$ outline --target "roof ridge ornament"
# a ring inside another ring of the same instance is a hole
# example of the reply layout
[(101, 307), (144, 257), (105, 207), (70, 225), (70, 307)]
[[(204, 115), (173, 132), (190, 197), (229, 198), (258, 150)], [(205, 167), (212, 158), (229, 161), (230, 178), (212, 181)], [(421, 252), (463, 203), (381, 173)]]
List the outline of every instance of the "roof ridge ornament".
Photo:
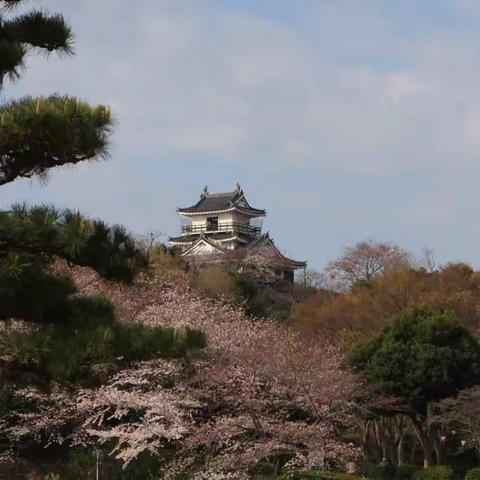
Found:
[(211, 193), (206, 185), (201, 192), (200, 197), (194, 205), (184, 208), (178, 208), (177, 211), (180, 215), (190, 216), (191, 215), (202, 215), (208, 213), (218, 213), (233, 209), (237, 209), (239, 213), (246, 215), (253, 218), (266, 215), (265, 209), (259, 209), (251, 207), (245, 197), (244, 191), (237, 182), (236, 190), (227, 192), (217, 193)]

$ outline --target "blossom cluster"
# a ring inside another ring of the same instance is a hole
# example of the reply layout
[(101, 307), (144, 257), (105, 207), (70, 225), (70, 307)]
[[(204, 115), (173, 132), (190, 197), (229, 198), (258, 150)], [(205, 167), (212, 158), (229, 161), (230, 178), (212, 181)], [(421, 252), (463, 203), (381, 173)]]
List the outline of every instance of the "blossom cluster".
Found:
[[(141, 454), (170, 448), (176, 455), (166, 456), (163, 471), (164, 478), (195, 467), (200, 478), (239, 478), (262, 461), (281, 456), (295, 466), (319, 466), (331, 461), (346, 463), (358, 452), (342, 440), (339, 431), (343, 418), (349, 411), (349, 399), (356, 387), (356, 379), (344, 368), (342, 354), (336, 347), (304, 337), (288, 327), (266, 319), (248, 318), (241, 308), (203, 297), (189, 288), (187, 281), (168, 281), (160, 270), (140, 278), (132, 286), (120, 286), (102, 279), (90, 269), (76, 267), (71, 271), (82, 295), (101, 294), (112, 300), (122, 321), (176, 327), (192, 327), (203, 330), (209, 340), (205, 350), (178, 360), (155, 360), (132, 364), (116, 373), (107, 383), (96, 388), (79, 388), (73, 392), (58, 392), (61, 398), (54, 399), (51, 393), (34, 393), (39, 412), (15, 416), (15, 421), (0, 426), (19, 441), (25, 436), (37, 435), (38, 441), (86, 445), (113, 444), (112, 454), (126, 465)], [(70, 268), (61, 264), (57, 268), (65, 270)]]

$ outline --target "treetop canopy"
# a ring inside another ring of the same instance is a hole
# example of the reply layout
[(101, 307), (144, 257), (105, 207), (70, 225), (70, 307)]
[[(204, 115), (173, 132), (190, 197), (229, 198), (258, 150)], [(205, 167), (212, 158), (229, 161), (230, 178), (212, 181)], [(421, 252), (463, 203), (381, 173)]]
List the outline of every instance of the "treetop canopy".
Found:
[(411, 308), (396, 316), (390, 326), (379, 335), (366, 341), (361, 341), (354, 345), (351, 351), (349, 360), (352, 367), (358, 372), (363, 372), (368, 380), (378, 392), (393, 396), (414, 408), (417, 412), (424, 413), (428, 402), (436, 401), (451, 395), (462, 389), (480, 382), (480, 346), (467, 330), (461, 326), (450, 312), (437, 308), (424, 306)]
[(30, 97), (12, 101), (0, 107), (0, 185), (8, 183), (19, 177), (29, 178), (35, 175), (43, 175), (48, 169), (68, 164), (75, 164), (82, 161), (108, 157), (108, 145), (113, 123), (109, 109), (101, 105), (92, 107), (87, 103), (71, 97), (54, 95), (55, 96), (34, 98)]

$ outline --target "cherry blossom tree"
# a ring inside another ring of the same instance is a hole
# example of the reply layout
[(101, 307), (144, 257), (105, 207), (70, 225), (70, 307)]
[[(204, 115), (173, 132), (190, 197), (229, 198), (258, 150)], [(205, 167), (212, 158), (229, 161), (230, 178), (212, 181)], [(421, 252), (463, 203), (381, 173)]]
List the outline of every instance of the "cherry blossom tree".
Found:
[[(208, 343), (204, 350), (179, 359), (158, 359), (130, 364), (120, 370), (102, 385), (90, 388), (78, 387), (67, 391), (58, 385), (46, 392), (39, 389), (17, 390), (14, 395), (31, 400), (35, 408), (26, 412), (13, 411), (0, 425), (0, 430), (11, 438), (13, 453), (16, 445), (29, 440), (44, 446), (58, 444), (69, 447), (80, 446), (91, 450), (108, 447), (110, 454), (126, 465), (145, 453), (156, 454), (162, 450), (162, 478), (172, 478), (179, 473), (196, 471), (200, 478), (239, 478), (265, 460), (280, 468), (285, 464), (299, 467), (328, 466), (330, 462), (344, 464), (358, 454), (356, 447), (341, 439), (344, 422), (350, 412), (352, 395), (357, 387), (356, 378), (345, 368), (342, 353), (334, 346), (302, 337), (296, 332), (273, 321), (248, 318), (240, 308), (200, 296), (177, 278), (174, 283), (154, 268), (152, 276), (143, 275), (131, 286), (121, 286), (103, 279), (90, 269), (76, 267), (71, 271), (82, 294), (102, 294), (114, 302), (121, 321), (175, 327), (180, 332), (186, 327), (195, 326), (207, 335)], [(65, 264), (58, 264), (57, 269), (70, 269)]]

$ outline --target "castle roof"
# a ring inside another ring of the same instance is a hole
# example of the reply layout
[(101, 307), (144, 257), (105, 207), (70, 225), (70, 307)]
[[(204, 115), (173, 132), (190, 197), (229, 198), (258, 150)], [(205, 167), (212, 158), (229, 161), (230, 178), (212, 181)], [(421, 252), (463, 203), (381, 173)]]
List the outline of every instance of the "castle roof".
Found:
[(243, 256), (245, 255), (252, 256), (259, 255), (264, 258), (273, 265), (280, 267), (285, 267), (293, 269), (306, 268), (306, 262), (293, 260), (283, 255), (275, 245), (273, 240), (268, 233), (261, 235), (256, 239), (234, 251), (222, 248), (222, 240), (227, 240), (232, 238), (231, 234), (216, 234), (203, 233), (196, 235), (170, 238), (171, 244), (184, 244), (189, 246), (181, 255), (187, 257), (196, 252), (198, 246), (204, 243), (208, 244), (215, 249), (216, 254), (227, 254), (232, 256), (239, 255)]
[(255, 217), (258, 216), (264, 216), (267, 212), (264, 210), (251, 207), (248, 203), (240, 186), (237, 183), (237, 187), (233, 192), (215, 193), (213, 194), (209, 193), (206, 186), (200, 198), (200, 199), (197, 203), (190, 207), (182, 208), (177, 208), (178, 213), (186, 216), (199, 214), (214, 213), (219, 213), (234, 210), (247, 215)]
[(260, 236), (246, 247), (251, 254), (260, 254), (269, 260), (272, 264), (289, 267), (294, 269), (301, 268), (306, 268), (307, 262), (294, 260), (287, 257), (281, 253), (279, 249), (275, 245), (273, 239), (267, 233)]
[[(194, 242), (183, 252), (182, 256), (188, 257), (194, 253), (198, 246), (202, 244), (206, 244), (210, 246), (215, 254), (225, 255), (227, 252), (227, 250), (223, 248), (219, 242), (214, 240), (203, 234), (201, 234), (199, 238)], [(209, 254), (212, 255), (212, 252)]]
[(223, 241), (232, 239), (240, 239), (246, 243), (250, 240), (249, 236), (241, 232), (203, 232), (203, 231), (199, 234), (182, 235), (175, 237), (169, 237), (169, 242), (172, 244), (189, 244), (194, 242), (199, 239), (202, 235), (216, 241)]

